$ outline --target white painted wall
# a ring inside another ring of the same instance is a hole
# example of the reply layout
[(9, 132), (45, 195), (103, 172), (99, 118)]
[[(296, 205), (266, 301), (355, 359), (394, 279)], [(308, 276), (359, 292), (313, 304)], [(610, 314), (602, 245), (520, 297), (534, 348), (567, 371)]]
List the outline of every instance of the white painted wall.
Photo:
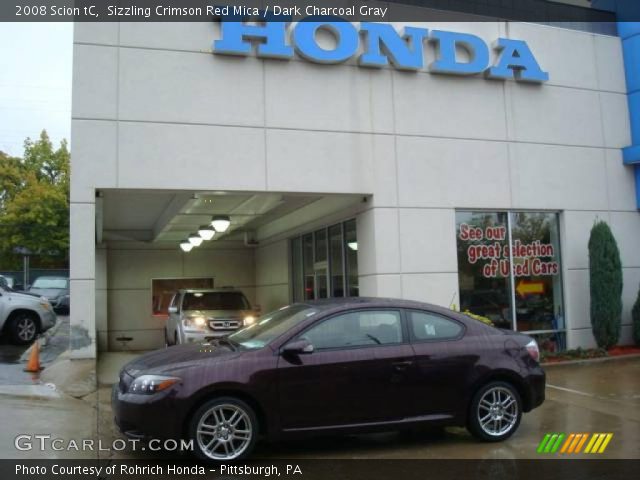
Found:
[[(640, 281), (640, 217), (634, 205), (634, 181), (631, 170), (623, 167), (619, 149), (630, 143), (620, 39), (544, 26), (495, 22), (424, 26), (474, 33), (491, 42), (501, 35), (526, 40), (551, 79), (546, 85), (531, 85), (382, 69), (359, 69), (353, 60), (338, 66), (318, 66), (299, 59), (282, 61), (212, 55), (209, 48), (218, 34), (214, 24), (143, 23), (76, 24), (75, 39), (72, 144), (72, 322), (93, 332), (96, 322), (97, 284), (92, 223), (95, 188), (163, 188), (197, 190), (234, 190), (372, 194), (372, 200), (358, 217), (361, 294), (405, 297), (448, 305), (458, 288), (454, 222), (455, 208), (561, 210), (566, 305), (570, 347), (593, 345), (588, 318), (588, 278), (585, 261), (588, 232), (595, 218), (609, 220), (621, 247), (625, 276), (623, 341), (629, 339), (629, 311)], [(146, 279), (124, 267), (129, 261), (153, 263), (144, 256), (109, 251), (109, 318), (117, 323), (117, 308), (140, 308)], [(265, 309), (285, 297), (285, 242), (255, 251), (255, 296)], [(170, 271), (184, 269), (179, 252), (167, 252), (160, 262)], [(91, 348), (75, 352), (77, 356), (92, 356)], [(154, 326), (141, 314), (141, 328)], [(110, 283), (131, 285), (120, 291)], [(433, 58), (432, 46), (425, 46), (428, 58)]]
[(271, 311), (290, 303), (289, 266), (289, 254), (288, 241), (283, 239), (273, 243), (258, 247), (255, 251), (256, 297), (256, 302), (261, 308), (263, 313)]

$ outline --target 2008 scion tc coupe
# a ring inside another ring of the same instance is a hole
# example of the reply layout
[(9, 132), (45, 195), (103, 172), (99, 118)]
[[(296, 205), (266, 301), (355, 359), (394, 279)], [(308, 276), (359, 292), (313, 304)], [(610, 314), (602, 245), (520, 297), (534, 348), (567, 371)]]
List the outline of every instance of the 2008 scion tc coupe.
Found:
[(426, 424), (466, 426), (481, 441), (501, 441), (514, 434), (524, 413), (540, 405), (544, 399), (545, 375), (538, 362), (538, 347), (532, 337), (497, 329), (465, 316), (433, 305), (400, 300), (365, 298), (345, 298), (294, 304), (265, 315), (254, 324), (207, 344), (179, 345), (144, 355), (123, 367), (112, 397), (116, 423), (125, 435), (140, 438), (192, 438), (199, 458), (225, 461), (248, 456), (259, 436), (272, 440), (317, 433), (359, 433), (406, 428)]

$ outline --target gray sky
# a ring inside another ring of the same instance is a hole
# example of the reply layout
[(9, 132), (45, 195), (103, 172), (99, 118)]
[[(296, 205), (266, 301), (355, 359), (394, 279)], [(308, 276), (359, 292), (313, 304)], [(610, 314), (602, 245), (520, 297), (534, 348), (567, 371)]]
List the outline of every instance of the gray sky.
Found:
[(36, 138), (42, 129), (46, 129), (55, 145), (63, 138), (70, 139), (73, 23), (0, 23), (0, 30), (0, 150), (15, 156), (22, 156), (25, 137)]

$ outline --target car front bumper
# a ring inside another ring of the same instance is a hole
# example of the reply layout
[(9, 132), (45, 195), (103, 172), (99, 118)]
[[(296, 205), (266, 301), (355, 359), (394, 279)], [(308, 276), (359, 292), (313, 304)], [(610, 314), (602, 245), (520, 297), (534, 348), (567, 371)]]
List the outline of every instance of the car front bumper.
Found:
[(56, 323), (57, 317), (54, 311), (50, 310), (44, 310), (40, 312), (41, 327), (41, 331), (43, 332), (53, 327)]
[(134, 394), (123, 392), (117, 383), (112, 390), (111, 404), (115, 423), (124, 436), (129, 438), (145, 440), (158, 439), (178, 439), (182, 437), (182, 416), (177, 414), (179, 408), (171, 391), (148, 395)]
[(205, 343), (213, 339), (220, 338), (238, 330), (213, 331), (209, 330), (210, 331), (186, 332), (182, 332), (182, 343)]

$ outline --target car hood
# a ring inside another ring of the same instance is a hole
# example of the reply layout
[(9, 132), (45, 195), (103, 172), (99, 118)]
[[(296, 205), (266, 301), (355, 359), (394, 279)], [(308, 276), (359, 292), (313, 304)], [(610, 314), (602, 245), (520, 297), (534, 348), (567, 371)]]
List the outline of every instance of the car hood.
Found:
[(66, 290), (62, 289), (47, 289), (31, 288), (28, 293), (37, 294), (35, 295), (43, 296), (47, 298), (56, 298), (66, 293)]
[(135, 377), (142, 373), (169, 373), (178, 370), (206, 364), (217, 363), (230, 360), (239, 357), (245, 352), (232, 350), (231, 347), (215, 344), (199, 343), (201, 344), (187, 344), (174, 346), (154, 351), (143, 355), (135, 359), (124, 366), (124, 370), (130, 375)]
[(10, 295), (13, 298), (18, 301), (25, 302), (40, 303), (42, 295), (28, 292), (21, 293), (15, 292), (11, 292)]

